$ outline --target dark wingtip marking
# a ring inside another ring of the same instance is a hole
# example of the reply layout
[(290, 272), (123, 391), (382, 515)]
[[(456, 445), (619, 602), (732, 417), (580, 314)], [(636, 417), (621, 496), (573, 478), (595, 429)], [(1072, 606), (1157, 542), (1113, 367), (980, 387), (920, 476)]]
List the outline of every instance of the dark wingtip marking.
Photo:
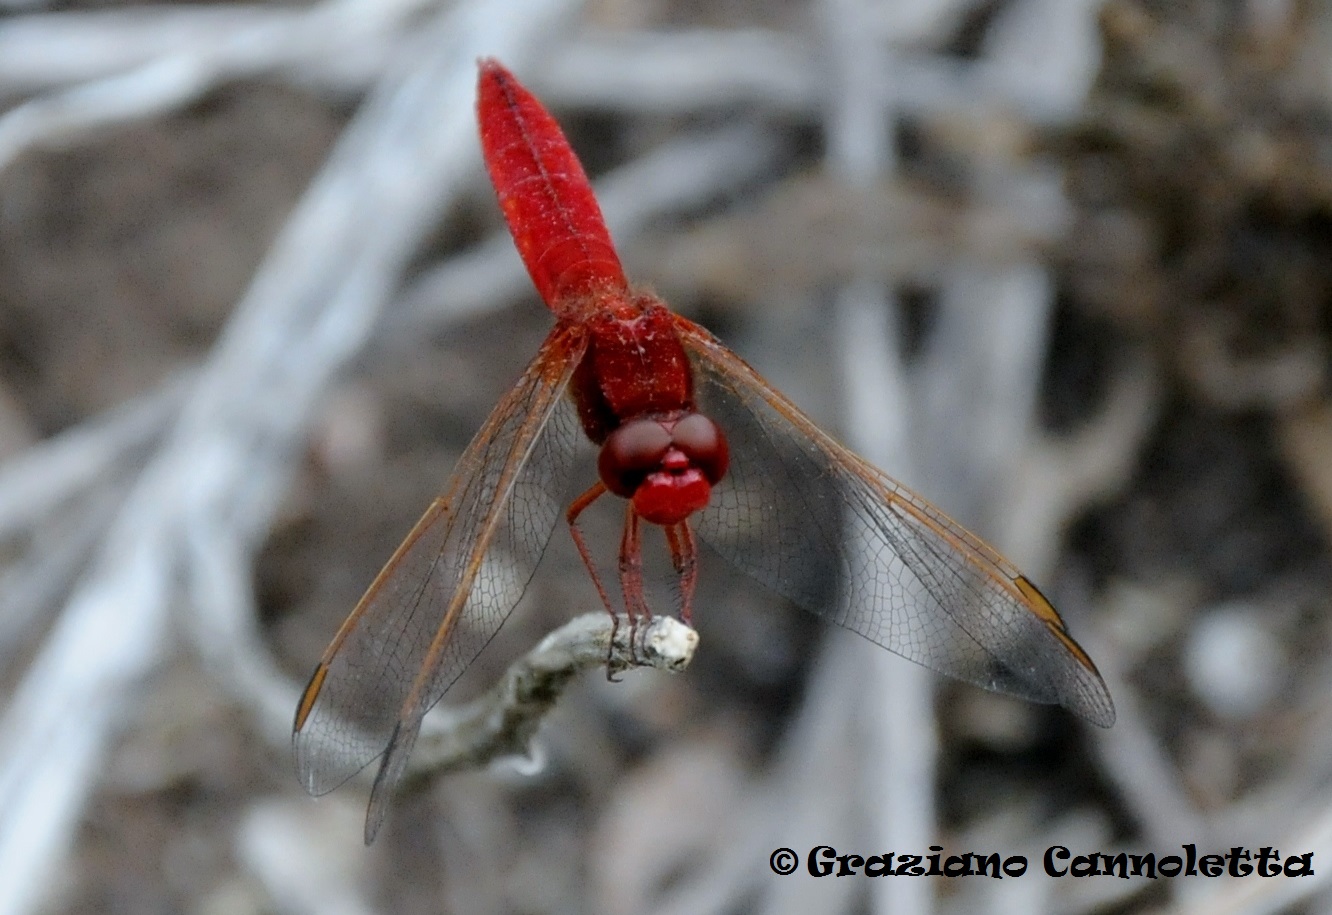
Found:
[(293, 733), (299, 733), (307, 720), (320, 693), (328, 671), (328, 666), (324, 663), (320, 663), (315, 669), (302, 694), (301, 700), (297, 707), (293, 729)]
[(1068, 633), (1064, 622), (1049, 600), (1024, 575), (1019, 575), (1015, 580), (1016, 585), (1028, 602), (1027, 607), (1047, 624), (1047, 626), (1084, 667), (1099, 676), (1099, 672), (1087, 653)]
[(1051, 603), (1035, 585), (1025, 575), (1018, 575), (1014, 583), (1027, 600), (1030, 609), (1046, 622), (1056, 627), (1062, 631), (1066, 629), (1062, 619)]

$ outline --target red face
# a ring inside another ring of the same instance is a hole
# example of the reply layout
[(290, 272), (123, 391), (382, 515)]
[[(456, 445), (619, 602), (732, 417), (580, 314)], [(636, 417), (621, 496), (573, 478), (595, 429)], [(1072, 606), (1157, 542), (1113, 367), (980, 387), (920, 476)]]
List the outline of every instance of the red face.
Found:
[(711, 489), (725, 474), (729, 460), (729, 450), (723, 433), (711, 419), (698, 413), (685, 413), (675, 417), (635, 419), (618, 428), (607, 437), (599, 454), (598, 469), (602, 480), (612, 493), (632, 500), (635, 512), (647, 521), (661, 525), (677, 524), (707, 505)]

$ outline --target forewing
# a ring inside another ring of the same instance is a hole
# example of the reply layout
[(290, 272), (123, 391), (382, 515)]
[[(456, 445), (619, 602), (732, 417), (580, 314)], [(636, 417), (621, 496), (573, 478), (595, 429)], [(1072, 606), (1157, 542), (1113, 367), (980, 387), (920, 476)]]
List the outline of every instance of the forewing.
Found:
[(749, 575), (798, 604), (894, 652), (944, 674), (988, 688), (1040, 702), (1057, 703), (1093, 723), (1107, 727), (1115, 720), (1112, 699), (1093, 663), (1068, 634), (1058, 614), (1034, 586), (1000, 555), (914, 494), (828, 437), (742, 360), (700, 327), (677, 317), (679, 331), (695, 367), (699, 408), (722, 426), (730, 446), (730, 470), (714, 490), (709, 506), (695, 517), (696, 531), (712, 548)]
[(577, 328), (558, 326), (517, 384), (502, 400), (462, 456), (448, 484), (380, 573), (333, 641), (314, 674), (297, 711), (294, 742), (299, 778), (310, 793), (317, 795), (331, 791), (399, 741), (408, 751), (421, 719), (491, 639), (519, 601), (536, 568), (563, 507), (581, 432), (576, 411), (565, 390), (587, 343)]

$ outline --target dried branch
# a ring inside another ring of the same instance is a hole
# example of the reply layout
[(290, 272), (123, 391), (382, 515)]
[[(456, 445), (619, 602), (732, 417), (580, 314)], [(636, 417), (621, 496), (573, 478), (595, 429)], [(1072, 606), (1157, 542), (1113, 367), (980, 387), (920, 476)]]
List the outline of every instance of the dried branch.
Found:
[(150, 393), (29, 448), (0, 467), (0, 538), (12, 537), (51, 513), (64, 501), (106, 480), (116, 472), (116, 467), (141, 454), (154, 439), (160, 435), (183, 401), (190, 378), (175, 377)]
[[(99, 127), (170, 112), (199, 99), (220, 84), (313, 62), (362, 59), (363, 49), (385, 36), (406, 31), (405, 19), (432, 0), (367, 3), (362, 0), (327, 0), (322, 4), (300, 13), (245, 8), (230, 11), (200, 10), (192, 17), (143, 17), (142, 9), (118, 18), (99, 15), (76, 19), (33, 17), (0, 29), (0, 60), (10, 47), (12, 58), (33, 60), (26, 78), (35, 83), (43, 75), (40, 65), (67, 77), (77, 72), (83, 80), (67, 88), (29, 100), (0, 115), (0, 171), (26, 149), (72, 141)], [(81, 28), (83, 43), (102, 54), (70, 55), (71, 32)], [(71, 71), (70, 58), (85, 62)], [(101, 30), (113, 24), (121, 27), (107, 34)], [(126, 43), (120, 36), (132, 36), (140, 40)], [(12, 79), (23, 81), (22, 71)]]
[(604, 613), (591, 613), (578, 617), (547, 635), (534, 649), (511, 665), (501, 680), (488, 694), (463, 707), (434, 713), (427, 720), (412, 756), (407, 784), (418, 791), (424, 782), (445, 773), (483, 765), (497, 757), (528, 754), (533, 737), (541, 721), (578, 673), (609, 664), (611, 673), (641, 667), (678, 673), (689, 665), (699, 641), (696, 631), (672, 617), (655, 617), (650, 623), (633, 627), (625, 617), (613, 620)]
[(411, 32), (405, 25), (414, 16), (440, 4), (438, 0), (329, 0), (308, 8), (256, 5), (143, 6), (27, 16), (0, 22), (0, 87), (19, 92), (49, 92), (80, 84), (93, 84), (170, 59), (211, 60), (216, 82), (261, 73), (282, 73), (302, 82), (347, 91), (363, 92), (379, 77), (393, 54), (402, 52)]

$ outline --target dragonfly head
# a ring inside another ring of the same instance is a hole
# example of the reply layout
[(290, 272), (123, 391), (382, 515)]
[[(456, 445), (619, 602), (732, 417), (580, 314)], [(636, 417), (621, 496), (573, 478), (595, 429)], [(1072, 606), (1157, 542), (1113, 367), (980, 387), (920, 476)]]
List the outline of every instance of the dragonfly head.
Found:
[(663, 525), (679, 523), (708, 504), (712, 486), (723, 478), (729, 462), (729, 449), (721, 429), (709, 418), (694, 411), (676, 415), (635, 419), (619, 427), (608, 436), (602, 447), (598, 461), (599, 474), (607, 489), (619, 496), (631, 499), (638, 515), (651, 522)]

